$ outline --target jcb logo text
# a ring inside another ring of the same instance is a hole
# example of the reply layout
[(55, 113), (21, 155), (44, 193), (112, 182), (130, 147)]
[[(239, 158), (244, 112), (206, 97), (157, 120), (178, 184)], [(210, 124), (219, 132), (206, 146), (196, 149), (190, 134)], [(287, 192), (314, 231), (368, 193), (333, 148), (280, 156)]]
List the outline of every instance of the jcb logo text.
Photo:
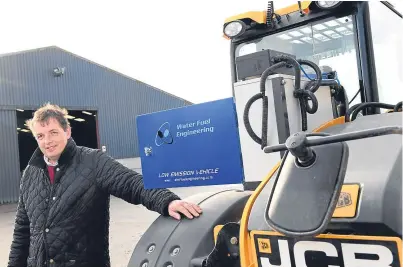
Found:
[(338, 267), (400, 267), (396, 242), (386, 241), (354, 240), (324, 239), (305, 240), (301, 241), (288, 240), (283, 237), (277, 236), (270, 236), (271, 252), (267, 253), (263, 251), (259, 251), (260, 267), (269, 267), (273, 266), (280, 267), (315, 267), (319, 266)]

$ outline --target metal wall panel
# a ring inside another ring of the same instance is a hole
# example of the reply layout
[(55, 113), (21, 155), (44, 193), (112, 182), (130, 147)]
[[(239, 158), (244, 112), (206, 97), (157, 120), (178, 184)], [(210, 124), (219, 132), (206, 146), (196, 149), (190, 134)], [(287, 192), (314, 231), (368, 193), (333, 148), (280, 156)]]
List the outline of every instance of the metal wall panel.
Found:
[(16, 116), (15, 110), (0, 110), (0, 204), (15, 202), (18, 198), (19, 190), (20, 173), (19, 168), (19, 156), (17, 131)]
[[(37, 107), (46, 102), (52, 102), (71, 109), (98, 109), (100, 144), (106, 146), (109, 154), (116, 158), (138, 157), (139, 153), (137, 145), (137, 136), (135, 119), (137, 115), (184, 106), (191, 103), (184, 100), (106, 68), (96, 64), (56, 47), (41, 49), (9, 55), (0, 56), (0, 106), (27, 108), (28, 107)], [(65, 74), (59, 77), (52, 75), (55, 67), (65, 67)]]
[[(97, 64), (57, 47), (48, 47), (35, 50), (6, 55), (0, 55), (0, 110), (21, 108), (22, 109), (35, 109), (46, 102), (50, 102), (70, 109), (83, 110), (98, 110), (98, 120), (100, 145), (106, 145), (108, 154), (117, 159), (136, 157), (140, 156), (137, 142), (136, 115), (180, 107), (191, 104), (190, 102), (162, 91), (151, 86)], [(8, 145), (12, 144), (17, 136), (13, 129), (13, 137), (9, 131), (4, 137), (0, 136), (2, 142)], [(59, 67), (65, 67), (64, 75), (57, 77), (53, 74), (53, 69)], [(8, 162), (12, 165), (1, 163), (9, 170), (5, 172), (14, 172), (16, 162)], [(5, 196), (0, 190), (0, 201)], [(4, 182), (5, 176), (1, 176), (0, 183)], [(18, 157), (12, 156), (13, 161), (18, 161)], [(11, 186), (15, 191), (15, 183)]]

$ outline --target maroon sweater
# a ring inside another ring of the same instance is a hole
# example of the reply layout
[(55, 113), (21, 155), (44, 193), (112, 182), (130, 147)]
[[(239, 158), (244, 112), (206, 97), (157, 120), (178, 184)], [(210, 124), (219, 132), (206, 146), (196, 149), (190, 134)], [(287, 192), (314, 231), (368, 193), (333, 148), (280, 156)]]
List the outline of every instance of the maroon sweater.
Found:
[(49, 165), (47, 166), (50, 179), (51, 184), (53, 184), (54, 180), (54, 172), (55, 174), (54, 169), (56, 167), (52, 166), (49, 166)]

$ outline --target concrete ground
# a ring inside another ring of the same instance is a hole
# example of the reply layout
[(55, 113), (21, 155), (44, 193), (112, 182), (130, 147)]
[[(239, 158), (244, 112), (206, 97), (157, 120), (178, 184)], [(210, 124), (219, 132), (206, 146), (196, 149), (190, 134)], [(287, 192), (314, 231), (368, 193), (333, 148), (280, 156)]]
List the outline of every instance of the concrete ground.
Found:
[[(116, 198), (112, 198), (111, 202), (110, 247), (111, 262), (113, 267), (126, 267), (130, 259), (133, 250), (136, 244), (149, 225), (158, 217), (157, 213), (149, 211), (141, 206), (135, 206)], [(14, 221), (16, 205), (5, 205), (0, 207), (0, 266), (7, 266), (8, 254), (12, 238), (13, 225)], [(218, 186), (200, 187), (182, 188), (170, 189), (183, 198), (195, 194), (208, 191), (218, 191), (225, 188), (241, 188), (241, 185), (231, 185), (227, 186)]]

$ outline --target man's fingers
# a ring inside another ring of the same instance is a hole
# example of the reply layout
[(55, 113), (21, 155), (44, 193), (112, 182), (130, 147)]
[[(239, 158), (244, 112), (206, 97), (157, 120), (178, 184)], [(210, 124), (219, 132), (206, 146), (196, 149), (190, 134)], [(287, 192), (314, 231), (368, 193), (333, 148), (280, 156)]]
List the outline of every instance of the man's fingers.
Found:
[(202, 213), (202, 209), (200, 208), (201, 207), (195, 204), (193, 204), (193, 205), (198, 213)]
[(178, 207), (178, 211), (179, 211), (184, 214), (187, 218), (192, 219), (193, 219), (193, 217), (190, 213), (185, 207), (184, 205), (179, 205)]
[(201, 208), (197, 205), (193, 203), (190, 203), (183, 201), (178, 202), (174, 203), (170, 209), (170, 213), (169, 211), (170, 216), (174, 217), (175, 219), (180, 220), (181, 216), (180, 216), (179, 212), (186, 216), (187, 218), (192, 219), (195, 217), (199, 217), (201, 212), (202, 212)]
[(185, 208), (193, 214), (193, 216), (198, 217), (199, 215), (199, 214), (194, 206), (195, 205), (187, 204), (189, 203), (184, 203)]
[(171, 217), (176, 218), (174, 219), (180, 220), (180, 214), (179, 213), (174, 211), (170, 211), (169, 213)]

